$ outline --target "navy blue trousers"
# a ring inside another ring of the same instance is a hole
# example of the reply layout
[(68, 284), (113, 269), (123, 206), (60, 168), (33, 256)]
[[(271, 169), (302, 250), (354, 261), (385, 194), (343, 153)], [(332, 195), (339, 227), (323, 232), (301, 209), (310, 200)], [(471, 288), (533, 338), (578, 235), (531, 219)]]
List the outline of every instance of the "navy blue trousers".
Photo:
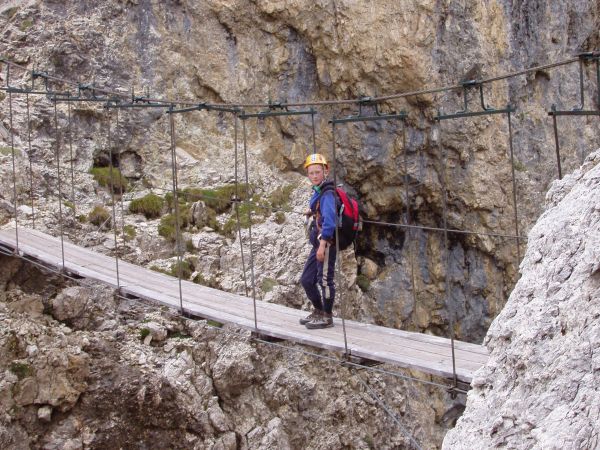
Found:
[(335, 245), (329, 245), (325, 251), (325, 258), (323, 262), (317, 261), (316, 256), (318, 248), (318, 240), (310, 239), (313, 245), (311, 251), (305, 264), (301, 279), (301, 283), (306, 293), (308, 298), (316, 309), (323, 310), (328, 314), (332, 313), (335, 295), (335, 282), (334, 277), (335, 273), (336, 249)]

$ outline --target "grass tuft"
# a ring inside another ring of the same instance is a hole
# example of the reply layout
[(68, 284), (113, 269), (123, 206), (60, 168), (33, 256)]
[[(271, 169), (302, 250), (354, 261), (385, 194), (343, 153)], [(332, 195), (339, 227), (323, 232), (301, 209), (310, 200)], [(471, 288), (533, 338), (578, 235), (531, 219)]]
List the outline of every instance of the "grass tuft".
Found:
[(98, 205), (93, 208), (93, 209), (88, 215), (88, 221), (93, 224), (97, 226), (102, 226), (106, 228), (111, 228), (111, 215), (107, 209), (102, 206)]
[(156, 194), (151, 193), (140, 198), (132, 200), (129, 206), (130, 212), (135, 213), (143, 214), (147, 219), (151, 219), (160, 217), (163, 208), (165, 203), (164, 199)]
[(90, 171), (97, 183), (101, 186), (106, 187), (110, 189), (111, 185), (111, 172), (112, 174), (112, 183), (113, 189), (111, 190), (115, 193), (120, 194), (127, 190), (128, 183), (127, 179), (123, 176), (118, 168), (112, 168), (112, 173), (110, 167), (93, 167)]

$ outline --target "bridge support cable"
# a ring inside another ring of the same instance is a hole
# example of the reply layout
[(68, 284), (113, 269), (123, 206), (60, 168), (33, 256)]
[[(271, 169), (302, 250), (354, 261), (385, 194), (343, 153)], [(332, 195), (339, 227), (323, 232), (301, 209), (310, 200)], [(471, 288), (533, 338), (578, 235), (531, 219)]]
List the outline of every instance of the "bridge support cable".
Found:
[(443, 225), (444, 258), (445, 276), (445, 303), (448, 313), (451, 347), (452, 369), (453, 373), (452, 386), (450, 390), (451, 394), (455, 397), (455, 390), (458, 385), (458, 380), (456, 370), (455, 339), (455, 324), (454, 309), (450, 303), (450, 253), (448, 241), (447, 209), (447, 156), (446, 151), (442, 144), (442, 131), (441, 120), (438, 123), (438, 150), (441, 162), (440, 175), (441, 173), (442, 195)]
[[(119, 257), (119, 247), (117, 235), (117, 221), (115, 201), (115, 187), (113, 159), (113, 147), (111, 129), (111, 118), (112, 114), (109, 108), (106, 109), (108, 140), (107, 144), (109, 152), (109, 177), (111, 196), (112, 220), (112, 225), (114, 238), (115, 252), (115, 260), (117, 283), (117, 290), (120, 291)], [(119, 188), (121, 193), (123, 186), (121, 176), (119, 176)]]
[(511, 112), (509, 107), (509, 111), (506, 113), (507, 117), (509, 136), (510, 163), (511, 167), (512, 196), (513, 206), (515, 235), (517, 236), (516, 241), (517, 267), (519, 266), (521, 260), (520, 251), (520, 241), (519, 237), (520, 235), (518, 215), (517, 193), (517, 189), (515, 173), (515, 166), (513, 144), (513, 136), (512, 129)]
[(28, 149), (27, 156), (28, 154), (29, 172), (29, 180), (30, 182), (29, 193), (31, 205), (32, 228), (35, 229), (35, 211), (34, 204), (33, 181), (32, 155), (31, 138), (31, 123), (29, 97), (29, 93), (26, 93), (26, 113), (27, 127), (28, 145)]
[(402, 136), (403, 156), (405, 172), (405, 192), (406, 212), (405, 223), (409, 227), (405, 229), (406, 237), (405, 242), (408, 241), (408, 250), (411, 278), (411, 286), (413, 301), (415, 305), (418, 305), (419, 299), (418, 297), (415, 265), (415, 255), (417, 248), (417, 243), (414, 234), (414, 229), (411, 225), (412, 220), (410, 202), (409, 173), (408, 164), (408, 151), (406, 141), (406, 118), (401, 119), (402, 127)]
[(177, 271), (179, 292), (180, 308), (181, 315), (184, 315), (182, 287), (182, 253), (180, 231), (180, 216), (178, 192), (178, 177), (176, 151), (175, 125), (174, 120), (174, 107), (172, 104), (168, 111), (169, 120), (170, 140), (171, 161), (172, 171), (172, 180), (173, 198), (175, 217), (176, 246), (177, 250)]
[[(570, 110), (559, 110), (556, 106), (556, 104), (552, 104), (551, 109), (547, 114), (553, 118), (553, 126), (558, 175), (559, 179), (562, 179), (562, 173), (558, 126), (557, 121), (557, 116), (600, 116), (600, 52), (588, 52), (579, 55), (579, 83), (580, 105)], [(596, 104), (596, 109), (585, 110), (584, 77), (584, 63), (595, 62), (596, 68), (596, 83), (597, 95), (595, 100)], [(585, 157), (582, 148), (580, 158), (580, 164), (583, 164)]]
[[(342, 294), (343, 290), (339, 288), (341, 279), (340, 272), (340, 260), (341, 258), (339, 246), (339, 230), (336, 222), (335, 233), (336, 256), (334, 277), (338, 286), (337, 290), (340, 304), (341, 318), (345, 352), (345, 359), (349, 359), (350, 353), (348, 346), (348, 341), (345, 320), (346, 315), (344, 297)], [(336, 138), (335, 127), (336, 123), (332, 121), (332, 154), (331, 165), (334, 187), (337, 187), (336, 160)]]
[(76, 201), (75, 194), (74, 169), (74, 162), (72, 140), (72, 121), (71, 106), (71, 102), (67, 102), (68, 129), (69, 143), (69, 152), (71, 175), (71, 200), (75, 205)]
[(61, 138), (59, 133), (57, 109), (57, 102), (53, 100), (54, 106), (54, 117), (55, 139), (55, 150), (57, 174), (58, 205), (59, 217), (59, 223), (61, 246), (62, 270), (66, 269), (65, 268), (64, 233), (62, 207), (62, 183), (60, 161)]
[[(290, 110), (279, 103), (271, 101), (268, 105), (269, 109), (255, 113), (246, 113), (240, 110), (238, 117), (242, 120), (243, 130), (243, 146), (245, 170), (246, 194), (245, 204), (251, 205), (248, 169), (247, 148), (247, 134), (246, 121), (250, 118), (264, 119), (270, 117), (298, 116), (303, 115), (311, 115), (312, 119), (313, 147), (316, 151), (316, 146), (314, 122), (314, 116), (317, 112), (312, 108), (305, 110)], [(252, 210), (250, 206), (247, 210), (249, 227), (248, 230), (250, 253), (250, 266), (251, 276), (252, 296), (254, 304), (254, 312), (255, 328), (258, 333), (258, 327), (256, 313), (256, 296), (254, 266), (254, 259), (252, 235)], [(236, 209), (237, 218), (239, 228), (239, 214)]]
[[(13, 92), (9, 91), (9, 117), (10, 137), (10, 141), (12, 161), (12, 173), (13, 195), (13, 205), (15, 217), (16, 253), (19, 254), (18, 218), (18, 201), (16, 183), (17, 185), (16, 172), (16, 159), (14, 143), (13, 117), (12, 98), (12, 93)], [(7, 82), (8, 80), (8, 74), (10, 66), (7, 66)]]
[(239, 205), (240, 203), (239, 182), (238, 167), (238, 115), (233, 113), (234, 121), (234, 170), (235, 190), (234, 207), (236, 218), (237, 231), (240, 247), (240, 251), (242, 266), (242, 272), (245, 294), (248, 298), (249, 294), (246, 271), (243, 242), (240, 223)]
[[(518, 209), (517, 196), (517, 187), (515, 173), (515, 169), (511, 115), (516, 109), (509, 104), (504, 109), (497, 109), (487, 105), (484, 98), (483, 87), (483, 82), (475, 80), (471, 80), (462, 83), (464, 105), (462, 110), (449, 114), (442, 114), (439, 110), (435, 119), (439, 122), (452, 119), (474, 117), (499, 114), (506, 114), (508, 126), (509, 160), (511, 169), (512, 199), (514, 216), (514, 227), (515, 231), (517, 267), (520, 263), (520, 245), (521, 237), (519, 231)], [(478, 88), (481, 110), (477, 111), (473, 111), (469, 110), (467, 95), (467, 91), (473, 88)], [(439, 138), (441, 141), (441, 133)]]
[[(512, 194), (516, 248), (517, 268), (520, 262), (520, 241), (518, 215), (517, 194), (515, 171), (511, 115), (516, 110), (509, 104), (506, 108), (498, 109), (488, 106), (484, 100), (483, 83), (474, 79), (462, 83), (463, 99), (463, 109), (452, 114), (443, 114), (439, 112), (435, 118), (438, 123), (438, 147), (441, 160), (441, 168), (440, 168), (442, 188), (444, 243), (444, 255), (446, 271), (445, 280), (445, 291), (446, 305), (448, 309), (454, 380), (455, 388), (457, 381), (455, 367), (455, 349), (454, 345), (455, 337), (455, 321), (454, 312), (449, 303), (450, 299), (450, 266), (448, 233), (451, 231), (447, 225), (448, 213), (447, 160), (447, 152), (442, 143), (442, 121), (463, 118), (483, 116), (497, 114), (506, 114), (508, 125), (509, 159), (511, 170)], [(468, 91), (474, 88), (478, 89), (481, 110), (473, 111), (469, 109), (468, 98)]]
[[(253, 304), (253, 310), (255, 330), (258, 334), (258, 325), (256, 303), (256, 292), (254, 268), (254, 258), (252, 234), (252, 211), (250, 207), (246, 209), (248, 217), (248, 233), (249, 243), (250, 265), (251, 284)], [(246, 202), (250, 197), (250, 192), (249, 177), (247, 153), (247, 142), (246, 117), (240, 116), (242, 118), (243, 134), (243, 151), (245, 175), (245, 184), (246, 182), (245, 190)], [(239, 213), (237, 217), (239, 221)]]
[[(359, 110), (357, 114), (340, 118), (333, 116), (329, 122), (332, 127), (332, 160), (331, 162), (334, 187), (338, 186), (337, 181), (336, 160), (337, 162), (336, 141), (336, 125), (357, 122), (377, 121), (388, 120), (402, 120), (404, 130), (404, 124), (407, 114), (403, 111), (399, 113), (393, 112), (386, 114), (381, 114), (378, 108), (378, 104), (369, 97), (363, 97), (357, 102)], [(345, 320), (347, 313), (342, 289), (338, 289), (339, 295), (342, 325), (346, 359), (350, 358)], [(339, 249), (339, 230), (337, 225), (335, 230), (336, 236), (336, 252), (335, 277), (338, 283), (341, 281), (341, 257)], [(374, 114), (364, 114), (362, 109), (366, 107), (372, 107)]]
[(20, 90), (10, 86), (10, 64), (7, 64), (6, 73), (6, 86), (5, 90), (8, 92), (9, 102), (9, 122), (10, 144), (11, 152), (13, 196), (13, 209), (15, 217), (15, 226), (16, 248), (15, 247), (16, 254), (19, 254), (18, 213), (17, 179), (16, 174), (16, 155), (14, 141), (13, 118), (13, 110), (12, 93)]
[[(119, 168), (120, 177), (124, 177), (122, 172), (121, 155), (121, 151), (120, 146), (118, 146), (119, 141), (118, 138), (118, 132), (120, 124), (119, 108), (116, 108), (115, 112), (116, 118), (115, 134), (116, 136), (115, 142), (117, 145), (117, 155), (116, 155), (118, 170)], [(121, 235), (124, 242), (125, 235), (125, 224), (124, 201), (123, 199), (125, 186), (123, 186), (119, 199), (121, 218)]]

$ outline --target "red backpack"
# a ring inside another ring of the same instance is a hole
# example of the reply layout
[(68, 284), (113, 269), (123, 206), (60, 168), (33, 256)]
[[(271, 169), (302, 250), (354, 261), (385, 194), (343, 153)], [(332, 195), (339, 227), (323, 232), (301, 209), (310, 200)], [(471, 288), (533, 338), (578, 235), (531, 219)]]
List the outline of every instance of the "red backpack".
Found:
[[(358, 232), (362, 230), (362, 220), (360, 216), (360, 206), (357, 200), (349, 195), (341, 188), (334, 188), (332, 184), (326, 184), (321, 191), (321, 195), (329, 191), (334, 191), (336, 199), (336, 207), (338, 211), (337, 225), (338, 229), (337, 233), (339, 249), (344, 250), (354, 243), (357, 237)], [(319, 205), (316, 206), (318, 211)]]

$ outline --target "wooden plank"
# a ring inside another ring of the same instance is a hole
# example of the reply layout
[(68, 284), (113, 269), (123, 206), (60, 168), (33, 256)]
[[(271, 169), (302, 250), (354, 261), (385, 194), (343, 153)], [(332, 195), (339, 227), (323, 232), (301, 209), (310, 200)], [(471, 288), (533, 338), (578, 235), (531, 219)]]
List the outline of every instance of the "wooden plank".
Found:
[[(452, 376), (451, 350), (448, 339), (345, 320), (349, 351), (352, 355), (380, 361), (445, 377)], [(299, 325), (298, 321), (306, 312), (267, 302), (256, 300), (258, 333), (343, 353), (345, 349), (340, 319), (334, 319), (335, 328), (309, 330)], [(232, 323), (254, 331), (254, 304), (251, 298), (221, 291), (182, 280), (181, 287), (184, 310), (195, 315), (225, 323)], [(123, 293), (132, 295), (176, 309), (180, 309), (179, 282), (176, 278), (119, 260), (120, 287)], [(115, 258), (64, 241), (65, 270), (117, 287)], [(19, 251), (49, 264), (62, 267), (61, 245), (59, 239), (34, 230), (19, 228)], [(487, 348), (455, 340), (456, 373), (460, 380), (470, 382), (474, 371), (487, 361)], [(14, 229), (0, 231), (0, 241), (15, 247)]]

